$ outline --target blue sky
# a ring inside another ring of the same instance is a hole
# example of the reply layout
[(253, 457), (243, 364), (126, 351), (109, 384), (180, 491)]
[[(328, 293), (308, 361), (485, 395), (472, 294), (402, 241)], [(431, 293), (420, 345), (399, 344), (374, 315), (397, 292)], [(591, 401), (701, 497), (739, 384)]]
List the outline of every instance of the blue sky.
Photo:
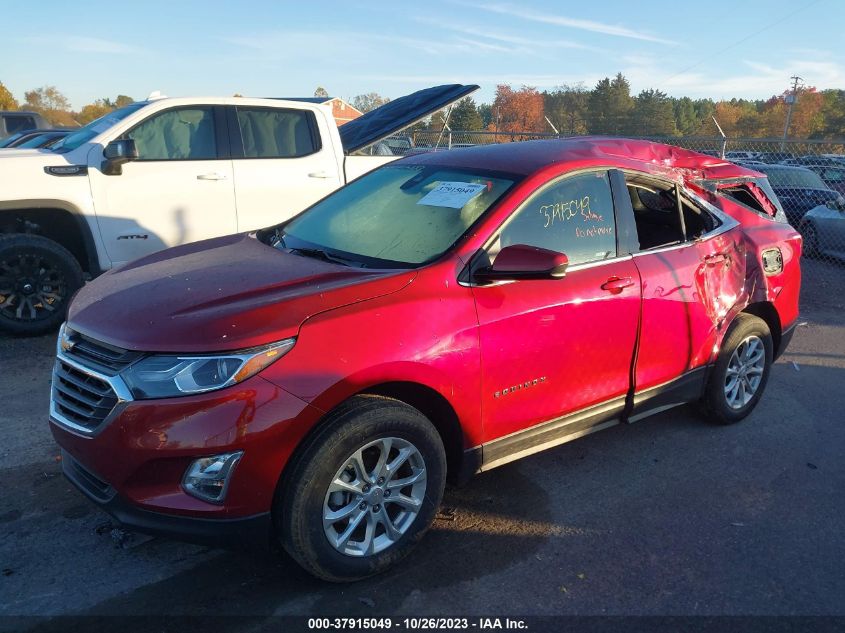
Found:
[(622, 71), (631, 81), (633, 91), (654, 87), (675, 96), (764, 98), (787, 89), (790, 75), (798, 74), (817, 88), (845, 88), (845, 3), (841, 0), (712, 0), (708, 4), (697, 2), (603, 0), (599, 2), (440, 0), (404, 2), (217, 0), (147, 0), (140, 2), (38, 0), (4, 4), (0, 59), (0, 79), (20, 101), (26, 89), (55, 84), (77, 109), (99, 97), (113, 97), (119, 93), (141, 99), (154, 89), (172, 96), (203, 95), (310, 96), (319, 84), (340, 98), (373, 91), (393, 98), (428, 85), (457, 82), (481, 85), (476, 101), (491, 102), (497, 83), (526, 84), (545, 89), (565, 83), (593, 86), (598, 79)]

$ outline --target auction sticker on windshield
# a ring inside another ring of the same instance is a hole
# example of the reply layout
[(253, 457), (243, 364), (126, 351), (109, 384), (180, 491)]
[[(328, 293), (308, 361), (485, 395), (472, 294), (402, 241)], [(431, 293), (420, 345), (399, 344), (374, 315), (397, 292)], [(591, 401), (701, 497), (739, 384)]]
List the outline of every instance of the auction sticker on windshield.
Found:
[(486, 185), (460, 182), (440, 182), (437, 186), (416, 203), (420, 205), (435, 206), (460, 209), (473, 198), (486, 189)]

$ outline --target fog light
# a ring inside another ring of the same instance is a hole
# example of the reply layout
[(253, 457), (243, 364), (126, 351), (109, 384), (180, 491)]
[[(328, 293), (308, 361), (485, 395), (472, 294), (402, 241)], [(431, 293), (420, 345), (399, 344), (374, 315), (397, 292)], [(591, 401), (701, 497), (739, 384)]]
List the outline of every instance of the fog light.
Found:
[(214, 503), (222, 503), (225, 498), (231, 476), (236, 464), (243, 455), (243, 451), (237, 451), (198, 459), (193, 462), (187, 470), (183, 479), (183, 487), (187, 493), (200, 499)]

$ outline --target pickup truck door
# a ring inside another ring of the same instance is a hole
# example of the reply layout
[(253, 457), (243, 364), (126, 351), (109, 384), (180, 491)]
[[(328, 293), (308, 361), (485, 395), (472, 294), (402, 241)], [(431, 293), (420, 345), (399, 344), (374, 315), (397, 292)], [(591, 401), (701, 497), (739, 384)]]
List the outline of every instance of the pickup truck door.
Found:
[(228, 152), (224, 109), (218, 106), (190, 106), (158, 111), (121, 136), (134, 139), (139, 155), (138, 159), (124, 164), (119, 175), (107, 175), (102, 172), (103, 148), (98, 146), (89, 153), (89, 175), (99, 227), (108, 256), (115, 266), (167, 247), (233, 233), (237, 230), (232, 165)]
[(228, 107), (228, 123), (232, 144), (238, 231), (249, 231), (273, 225), (288, 219), (343, 185), (341, 149), (333, 147), (326, 117), (309, 109), (244, 106)]

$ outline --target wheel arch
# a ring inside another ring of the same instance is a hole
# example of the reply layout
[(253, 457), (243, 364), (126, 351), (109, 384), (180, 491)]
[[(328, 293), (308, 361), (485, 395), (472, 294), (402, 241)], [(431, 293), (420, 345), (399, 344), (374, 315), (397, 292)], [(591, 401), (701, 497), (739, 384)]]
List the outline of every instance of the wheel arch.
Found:
[(93, 232), (83, 213), (74, 205), (63, 200), (40, 199), (27, 200), (0, 201), (0, 233), (30, 233), (50, 239), (61, 245), (71, 252), (84, 271), (94, 278), (102, 273)]
[(766, 301), (760, 301), (747, 304), (739, 314), (749, 314), (757, 317), (763, 320), (767, 325), (771, 333), (775, 359), (780, 355), (782, 339), (782, 325), (780, 317), (773, 303)]

